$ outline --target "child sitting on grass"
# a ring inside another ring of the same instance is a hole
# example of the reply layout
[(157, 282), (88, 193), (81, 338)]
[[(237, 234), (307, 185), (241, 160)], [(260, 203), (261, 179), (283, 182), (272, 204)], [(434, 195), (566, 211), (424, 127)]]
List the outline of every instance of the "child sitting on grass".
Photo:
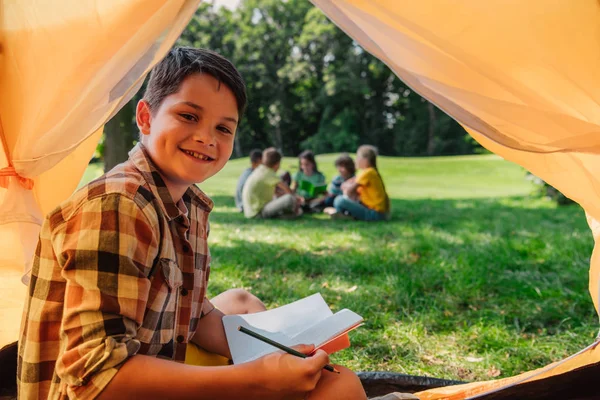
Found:
[[(144, 97), (137, 105), (136, 118), (142, 140), (130, 153), (129, 160), (82, 188), (48, 215), (43, 224), (33, 266), (20, 337), (17, 380), (20, 399), (260, 399), (365, 399), (366, 395), (355, 373), (338, 366), (339, 375), (321, 371), (330, 359), (321, 349), (306, 359), (278, 352), (244, 364), (215, 367), (183, 365), (188, 347), (194, 344), (210, 352), (231, 358), (222, 322), (223, 312), (205, 297), (210, 271), (210, 255), (207, 243), (209, 229), (208, 218), (214, 203), (194, 184), (203, 182), (221, 170), (231, 155), (236, 131), (246, 103), (245, 85), (239, 73), (229, 61), (214, 52), (189, 48), (175, 48), (153, 68)], [(297, 350), (309, 355), (315, 346), (300, 345)]]
[(349, 155), (345, 153), (339, 156), (335, 161), (335, 166), (339, 174), (339, 175), (334, 178), (330, 184), (327, 196), (324, 202), (325, 207), (329, 207), (333, 206), (334, 201), (338, 196), (343, 195), (342, 185), (355, 177), (356, 170), (355, 163)]
[(354, 179), (356, 169), (355, 164), (351, 157), (346, 152), (337, 158), (334, 163), (339, 175), (334, 178), (329, 185), (328, 192), (323, 196), (310, 202), (311, 209), (322, 209), (328, 207), (333, 207), (333, 205), (335, 198), (342, 195), (343, 193), (342, 185), (346, 182)]
[[(244, 214), (246, 218), (266, 218), (292, 217), (301, 215), (302, 211), (299, 204), (299, 200), (289, 187), (276, 173), (280, 166), (282, 155), (276, 148), (269, 148), (263, 151), (262, 163), (249, 177), (244, 187), (242, 195)], [(275, 196), (277, 188), (281, 196)]]
[(250, 157), (251, 166), (243, 171), (239, 179), (236, 187), (235, 202), (236, 206), (240, 212), (243, 212), (243, 207), (242, 194), (243, 188), (248, 178), (253, 171), (260, 165), (262, 158), (262, 151), (258, 149), (255, 149), (250, 152), (249, 159)]
[(293, 179), (292, 190), (303, 199), (303, 205), (308, 205), (310, 200), (314, 199), (316, 196), (301, 188), (301, 182), (308, 182), (314, 186), (321, 186), (326, 184), (325, 176), (318, 170), (317, 164), (313, 152), (309, 150), (306, 150), (299, 155), (299, 171), (294, 175)]
[(390, 202), (382, 179), (377, 169), (377, 150), (374, 146), (366, 145), (358, 147), (357, 154), (357, 164), (360, 171), (354, 180), (350, 179), (342, 184), (342, 188), (344, 195), (336, 197), (334, 201), (334, 206), (335, 210), (327, 210), (330, 215), (334, 218), (340, 218), (349, 217), (360, 220), (369, 221), (375, 221), (388, 219), (390, 211)]

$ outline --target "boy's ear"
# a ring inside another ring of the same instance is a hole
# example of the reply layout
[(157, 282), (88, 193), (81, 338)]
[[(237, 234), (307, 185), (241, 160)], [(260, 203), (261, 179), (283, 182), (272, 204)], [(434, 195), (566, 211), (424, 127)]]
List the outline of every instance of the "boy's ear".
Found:
[(138, 127), (140, 131), (143, 135), (150, 135), (150, 130), (152, 119), (152, 117), (149, 105), (146, 100), (143, 99), (138, 102), (136, 110), (136, 122)]

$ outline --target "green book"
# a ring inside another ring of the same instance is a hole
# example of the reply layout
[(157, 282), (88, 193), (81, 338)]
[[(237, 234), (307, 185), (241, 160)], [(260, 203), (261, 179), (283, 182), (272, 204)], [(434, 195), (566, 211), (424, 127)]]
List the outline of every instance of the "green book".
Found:
[(298, 184), (298, 189), (299, 189), (305, 192), (312, 198), (316, 197), (327, 192), (327, 184), (324, 184), (316, 185), (311, 182), (303, 180), (301, 180)]

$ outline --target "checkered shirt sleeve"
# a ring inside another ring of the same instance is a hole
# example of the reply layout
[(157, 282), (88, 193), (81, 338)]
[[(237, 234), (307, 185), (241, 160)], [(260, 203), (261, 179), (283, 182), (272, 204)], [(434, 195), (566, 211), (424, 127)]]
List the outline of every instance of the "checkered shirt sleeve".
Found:
[(159, 249), (159, 238), (154, 228), (159, 222), (151, 207), (133, 198), (113, 193), (108, 193), (78, 204), (76, 209), (60, 209), (49, 216), (42, 227), (31, 279), (29, 295), (25, 307), (19, 353), (19, 399), (37, 399), (48, 393), (54, 398), (87, 399), (96, 397), (110, 381), (124, 361), (140, 349), (140, 341), (135, 337), (145, 316), (151, 283), (147, 276)]

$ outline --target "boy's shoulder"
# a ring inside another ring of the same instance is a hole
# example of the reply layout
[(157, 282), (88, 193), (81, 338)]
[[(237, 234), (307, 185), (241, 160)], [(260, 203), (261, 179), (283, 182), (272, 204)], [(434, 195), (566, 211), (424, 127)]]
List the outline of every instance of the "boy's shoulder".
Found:
[(108, 195), (119, 195), (134, 200), (140, 193), (150, 195), (151, 193), (148, 182), (144, 175), (130, 160), (118, 165), (98, 178), (90, 182), (79, 190), (89, 200), (99, 196)]
[[(110, 198), (127, 207), (134, 207), (142, 212), (153, 224), (161, 214), (168, 219), (180, 217), (182, 211), (170, 195), (167, 187), (157, 168), (142, 144), (138, 143), (129, 153), (129, 159), (81, 188), (49, 214), (49, 218), (59, 224), (63, 221), (67, 220), (85, 205), (92, 207), (91, 212), (102, 211), (102, 203), (97, 200)], [(204, 213), (210, 213), (213, 206), (212, 200), (197, 187), (193, 184), (181, 198), (187, 208), (201, 209)]]
[(276, 175), (276, 172), (271, 168), (264, 165), (259, 165), (256, 169), (255, 168), (250, 176), (254, 179), (258, 179), (258, 180), (267, 178), (271, 176)]
[(154, 197), (143, 174), (130, 162), (125, 162), (115, 167), (101, 176), (78, 189), (72, 196), (62, 203), (49, 214), (49, 218), (60, 215), (60, 219), (67, 220), (83, 206), (97, 199), (111, 197), (117, 197), (125, 201), (130, 201), (137, 204), (141, 209), (145, 209), (152, 201)]
[(248, 178), (255, 170), (255, 169), (249, 167), (245, 169), (244, 169), (240, 175), (240, 180), (243, 180)]
[(340, 175), (337, 175), (337, 176), (333, 178), (331, 183), (335, 185), (340, 185), (344, 182), (344, 178)]
[(275, 171), (271, 168), (267, 167), (263, 165), (261, 165), (256, 168), (248, 178), (245, 184), (252, 188), (263, 185), (274, 185), (281, 180), (280, 179)]

